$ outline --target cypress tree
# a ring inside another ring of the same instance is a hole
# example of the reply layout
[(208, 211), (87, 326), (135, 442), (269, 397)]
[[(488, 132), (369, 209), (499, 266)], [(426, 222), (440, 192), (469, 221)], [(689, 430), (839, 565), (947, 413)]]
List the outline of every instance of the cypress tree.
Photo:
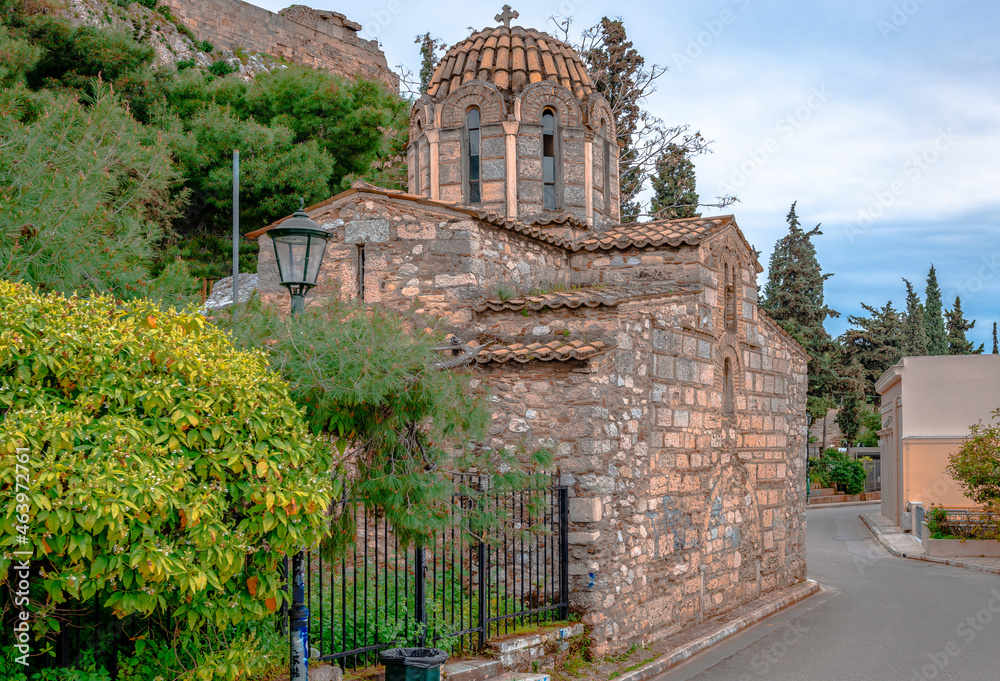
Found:
[(926, 282), (924, 310), (925, 308), (925, 329), (927, 337), (927, 355), (941, 355), (948, 354), (948, 342), (943, 315), (943, 308), (940, 288), (937, 280), (935, 268), (932, 263), (929, 271)]
[[(856, 361), (863, 369), (866, 395), (877, 395), (874, 385), (884, 372), (900, 360), (903, 356), (902, 345), (902, 319), (889, 300), (881, 309), (862, 303), (862, 307), (868, 312), (868, 316), (849, 316), (848, 321), (855, 328), (849, 328), (841, 337), (841, 344), (844, 352), (845, 364), (849, 366)], [(845, 392), (849, 392), (849, 388), (845, 388)]]
[(777, 242), (769, 263), (768, 279), (764, 288), (764, 298), (760, 307), (798, 341), (810, 355), (808, 374), (808, 410), (814, 418), (823, 418), (831, 405), (830, 394), (838, 389), (839, 379), (832, 367), (837, 347), (823, 326), (827, 318), (840, 316), (824, 303), (824, 282), (833, 274), (823, 274), (811, 238), (822, 234), (818, 225), (808, 232), (801, 229), (794, 202), (787, 217), (789, 232)]
[(928, 354), (925, 326), (925, 310), (911, 282), (903, 278), (907, 291), (906, 310), (903, 317), (902, 326), (902, 351), (904, 356), (923, 356)]
[(1000, 354), (1000, 345), (998, 345), (997, 322), (993, 322), (993, 331), (992, 335), (993, 339), (993, 347), (992, 354)]
[(845, 389), (843, 401), (836, 417), (836, 421), (843, 435), (843, 440), (849, 455), (851, 446), (856, 443), (863, 426), (868, 409), (865, 394), (865, 376), (862, 367), (854, 360), (845, 372)]
[(438, 57), (437, 53), (447, 47), (443, 41), (433, 37), (428, 33), (416, 36), (414, 43), (420, 45), (421, 65), (419, 74), (420, 80), (420, 92), (425, 95), (438, 62)]
[(652, 201), (652, 212), (656, 219), (698, 217), (699, 196), (696, 190), (695, 166), (684, 149), (675, 144), (670, 144), (656, 162), (656, 171), (652, 179), (654, 194)]
[(966, 339), (966, 331), (971, 330), (975, 325), (975, 321), (969, 321), (965, 319), (961, 306), (960, 296), (956, 296), (954, 307), (945, 312), (947, 331), (948, 354), (955, 355), (982, 354), (984, 347), (981, 343), (978, 349), (974, 349), (974, 344)]

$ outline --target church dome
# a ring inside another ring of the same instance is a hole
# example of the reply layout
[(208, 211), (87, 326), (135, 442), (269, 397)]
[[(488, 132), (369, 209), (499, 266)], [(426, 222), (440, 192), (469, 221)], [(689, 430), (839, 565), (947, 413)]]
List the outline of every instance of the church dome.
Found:
[(518, 26), (511, 27), (497, 26), (480, 31), (452, 47), (440, 61), (428, 86), (427, 94), (435, 100), (440, 100), (466, 83), (476, 80), (492, 83), (503, 93), (518, 94), (529, 84), (544, 81), (558, 83), (570, 90), (579, 101), (596, 91), (587, 68), (571, 46), (543, 32)]

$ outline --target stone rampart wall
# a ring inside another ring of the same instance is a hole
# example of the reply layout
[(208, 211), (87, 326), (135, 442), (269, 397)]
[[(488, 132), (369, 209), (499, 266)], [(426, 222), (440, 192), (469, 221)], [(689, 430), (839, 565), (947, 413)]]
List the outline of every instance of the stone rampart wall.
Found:
[(243, 48), (253, 52), (262, 52), (348, 77), (358, 76), (386, 83), (395, 93), (398, 89), (398, 78), (390, 69), (376, 41), (364, 40), (358, 36), (360, 25), (335, 12), (315, 10), (302, 6), (292, 6), (279, 15), (239, 0), (164, 0), (174, 14), (200, 39), (210, 41), (218, 48)]

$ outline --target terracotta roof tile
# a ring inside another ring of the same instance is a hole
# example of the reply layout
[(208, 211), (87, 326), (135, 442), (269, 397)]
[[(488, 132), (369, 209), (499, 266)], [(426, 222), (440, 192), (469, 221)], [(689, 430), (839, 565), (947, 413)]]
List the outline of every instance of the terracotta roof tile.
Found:
[[(477, 362), (482, 363), (494, 362), (503, 363), (510, 361), (525, 363), (535, 360), (542, 361), (553, 361), (586, 360), (607, 352), (615, 347), (600, 341), (586, 341), (577, 339), (572, 341), (558, 340), (543, 344), (537, 342), (526, 345), (521, 343), (515, 343), (505, 346), (492, 345), (485, 349), (475, 358)], [(474, 341), (467, 344), (473, 349), (478, 346)]]
[(727, 216), (665, 220), (620, 225), (601, 232), (596, 232), (576, 242), (573, 250), (604, 250), (667, 245), (675, 247), (683, 244), (696, 245), (711, 234), (734, 221), (732, 214)]
[(506, 300), (496, 298), (479, 301), (472, 306), (476, 312), (496, 311), (518, 311), (529, 310), (536, 311), (545, 309), (614, 307), (624, 302), (658, 297), (686, 295), (702, 290), (701, 285), (689, 284), (647, 284), (643, 285), (589, 288), (543, 294), (522, 296)]
[(572, 48), (556, 38), (542, 32), (517, 26), (508, 29), (498, 26), (482, 30), (450, 48), (436, 70), (428, 87), (428, 94), (435, 98), (442, 98), (462, 83), (475, 78), (493, 83), (502, 90), (517, 93), (529, 83), (548, 80), (560, 83), (572, 91), (580, 99), (594, 91), (593, 83), (581, 59)]

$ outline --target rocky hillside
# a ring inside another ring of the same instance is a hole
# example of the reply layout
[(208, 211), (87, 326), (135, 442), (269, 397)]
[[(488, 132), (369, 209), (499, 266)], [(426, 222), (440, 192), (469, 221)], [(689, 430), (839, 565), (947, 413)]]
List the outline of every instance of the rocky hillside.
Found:
[(224, 62), (230, 67), (227, 71), (237, 71), (241, 77), (248, 79), (259, 73), (267, 72), (282, 65), (278, 59), (266, 54), (241, 52), (236, 54), (228, 50), (216, 50), (213, 45), (201, 39), (175, 18), (167, 6), (156, 4), (156, 0), (68, 0), (62, 12), (76, 25), (88, 25), (119, 30), (131, 34), (135, 40), (149, 44), (155, 51), (155, 65), (182, 69), (191, 67), (209, 69), (217, 62)]

